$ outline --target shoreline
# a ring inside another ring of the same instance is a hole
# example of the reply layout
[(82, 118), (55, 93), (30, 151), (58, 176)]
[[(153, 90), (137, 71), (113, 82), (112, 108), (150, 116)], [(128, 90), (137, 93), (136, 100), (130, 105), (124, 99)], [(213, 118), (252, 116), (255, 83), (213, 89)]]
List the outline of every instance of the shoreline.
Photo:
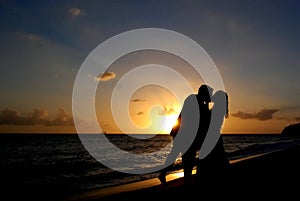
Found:
[[(233, 190), (239, 193), (246, 193), (249, 191), (253, 191), (252, 196), (260, 194), (263, 195), (275, 196), (275, 195), (287, 193), (286, 197), (298, 191), (293, 190), (298, 185), (294, 186), (296, 181), (300, 188), (299, 178), (300, 166), (297, 160), (300, 160), (300, 146), (296, 146), (290, 148), (263, 153), (239, 159), (230, 160), (232, 174), (231, 175), (228, 182), (228, 186), (223, 188), (224, 192)], [(142, 195), (146, 197), (152, 197), (164, 195), (169, 196), (174, 194), (183, 195), (182, 193), (186, 193), (186, 189), (183, 189), (183, 172), (179, 171), (178, 173), (168, 175), (167, 178), (168, 186), (162, 186), (157, 178), (154, 178), (126, 184), (103, 188), (61, 199), (67, 201), (108, 200), (123, 200), (124, 198), (133, 200), (138, 198)], [(192, 188), (188, 190), (191, 195), (199, 193), (197, 189)], [(287, 167), (293, 166), (293, 171), (288, 171)], [(289, 172), (288, 178), (285, 172)], [(299, 172), (294, 168), (298, 167)], [(281, 175), (279, 170), (282, 170)], [(179, 198), (175, 196), (174, 199)], [(282, 183), (278, 182), (282, 180)]]
[[(160, 181), (156, 178), (153, 178), (144, 180), (141, 181), (131, 182), (124, 184), (110, 186), (101, 188), (83, 193), (82, 194), (70, 197), (68, 199), (64, 199), (64, 200), (69, 201), (75, 201), (88, 200), (99, 199), (104, 197), (111, 196), (117, 194), (124, 193), (132, 191), (159, 186), (161, 185)], [(182, 179), (183, 177), (183, 170), (181, 169), (174, 173), (168, 174), (166, 178), (167, 182), (168, 183), (173, 182), (176, 180)], [(267, 152), (265, 153), (259, 154), (238, 159), (230, 160), (230, 164), (232, 164), (246, 160), (247, 160), (261, 156), (266, 154), (273, 153), (271, 152)], [(193, 174), (195, 174), (197, 170), (193, 170)], [(178, 182), (178, 186), (182, 184), (182, 182)]]

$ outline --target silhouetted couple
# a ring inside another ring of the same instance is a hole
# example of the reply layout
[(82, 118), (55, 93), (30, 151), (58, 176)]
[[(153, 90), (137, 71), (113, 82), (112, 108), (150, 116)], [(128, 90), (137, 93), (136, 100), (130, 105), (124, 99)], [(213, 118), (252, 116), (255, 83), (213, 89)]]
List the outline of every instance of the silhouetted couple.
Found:
[[(179, 154), (182, 153), (182, 164), (184, 172), (184, 183), (187, 187), (192, 184), (192, 172), (195, 166), (197, 167), (196, 176), (196, 183), (204, 188), (213, 185), (220, 185), (225, 177), (229, 166), (229, 162), (226, 156), (223, 144), (223, 140), (221, 135), (221, 131), (225, 116), (228, 117), (228, 97), (226, 92), (222, 91), (218, 91), (213, 94), (213, 89), (207, 85), (201, 85), (198, 90), (198, 94), (192, 94), (187, 97), (182, 108), (182, 110), (178, 118), (179, 126), (174, 127), (170, 133), (173, 137), (173, 146), (171, 152), (166, 160), (166, 164), (171, 164), (162, 170), (158, 178), (164, 185), (166, 182), (165, 178), (167, 173), (172, 167), (172, 163)], [(197, 158), (197, 153), (199, 150), (198, 156)]]

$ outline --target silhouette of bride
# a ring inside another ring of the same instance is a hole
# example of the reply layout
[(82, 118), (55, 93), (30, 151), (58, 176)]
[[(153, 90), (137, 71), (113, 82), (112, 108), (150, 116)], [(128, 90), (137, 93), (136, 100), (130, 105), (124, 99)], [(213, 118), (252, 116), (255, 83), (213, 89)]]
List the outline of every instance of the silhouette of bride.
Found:
[[(200, 158), (197, 165), (197, 169), (196, 176), (198, 185), (206, 189), (212, 189), (220, 188), (224, 185), (224, 181), (228, 173), (229, 167), (230, 166), (229, 161), (226, 156), (226, 153), (224, 148), (223, 139), (221, 133), (222, 128), (225, 118), (228, 118), (229, 114), (228, 109), (228, 95), (226, 92), (219, 90), (212, 95), (212, 101), (214, 104), (212, 110), (211, 120), (211, 124), (201, 148), (199, 152)], [(209, 139), (208, 135), (218, 135), (217, 142), (213, 148), (209, 149), (210, 144), (205, 142)]]

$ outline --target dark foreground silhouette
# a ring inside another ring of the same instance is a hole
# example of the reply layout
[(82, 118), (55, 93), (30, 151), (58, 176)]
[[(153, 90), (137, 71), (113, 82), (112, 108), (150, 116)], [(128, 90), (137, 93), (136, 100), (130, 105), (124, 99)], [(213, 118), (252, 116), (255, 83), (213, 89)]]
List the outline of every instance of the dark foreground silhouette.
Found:
[(299, 197), (300, 177), (300, 147), (299, 146), (256, 157), (233, 163), (230, 166), (230, 174), (223, 186), (215, 186), (204, 190), (199, 187), (195, 181), (188, 189), (183, 184), (183, 177), (169, 182), (167, 186), (161, 185), (134, 191), (122, 193), (100, 198), (95, 200), (103, 201), (110, 200), (155, 200), (159, 199), (178, 200), (186, 199), (207, 200), (212, 200), (213, 198), (217, 198), (235, 200), (254, 199), (258, 200), (262, 198), (269, 199), (267, 200), (281, 198), (285, 200), (289, 200)]
[[(166, 163), (173, 162), (175, 157), (180, 153), (182, 154), (182, 164), (184, 172), (184, 184), (189, 187), (192, 183), (192, 171), (195, 165), (197, 168), (196, 172), (198, 185), (200, 185), (204, 189), (213, 187), (222, 185), (226, 176), (229, 163), (225, 153), (221, 132), (222, 126), (224, 122), (224, 118), (228, 117), (228, 96), (226, 92), (219, 90), (212, 94), (214, 89), (207, 85), (204, 84), (199, 87), (197, 94), (192, 94), (185, 99), (183, 107), (178, 119), (179, 122), (179, 126), (173, 128), (170, 134), (175, 137), (173, 141), (173, 146), (171, 152), (166, 159)], [(170, 166), (169, 166), (162, 170), (160, 175), (158, 177), (162, 184), (166, 185), (165, 177), (167, 172), (170, 170)], [(217, 140), (215, 145), (210, 142), (208, 146), (204, 143), (206, 138), (214, 136)], [(199, 120), (197, 120), (195, 111), (199, 110)], [(214, 103), (212, 109), (209, 108), (209, 104), (213, 102)], [(189, 145), (188, 150), (184, 150), (185, 145)], [(207, 154), (207, 151), (211, 146), (211, 150)], [(197, 156), (197, 152), (199, 152), (199, 159)], [(199, 125), (196, 128), (195, 125)]]

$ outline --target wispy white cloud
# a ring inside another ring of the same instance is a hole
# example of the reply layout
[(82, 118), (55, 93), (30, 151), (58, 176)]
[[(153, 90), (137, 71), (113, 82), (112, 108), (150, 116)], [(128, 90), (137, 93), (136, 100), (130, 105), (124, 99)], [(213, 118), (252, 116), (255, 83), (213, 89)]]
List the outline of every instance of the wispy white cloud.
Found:
[(178, 113), (174, 108), (170, 108), (164, 107), (164, 109), (159, 111), (159, 115), (162, 116), (170, 115), (174, 114), (178, 114)]
[(248, 33), (252, 31), (252, 27), (244, 21), (238, 17), (230, 16), (223, 14), (218, 13), (214, 13), (207, 16), (209, 25), (214, 26), (221, 28), (225, 31), (227, 31), (232, 34), (244, 34)]
[(146, 102), (146, 100), (138, 98), (136, 99), (131, 100), (131, 102)]
[(116, 76), (117, 75), (113, 72), (104, 72), (106, 73), (101, 73), (96, 76), (95, 79), (95, 80), (100, 81), (108, 81), (115, 78)]
[(82, 9), (76, 8), (70, 8), (68, 11), (68, 12), (71, 16), (75, 16), (84, 15), (87, 14), (81, 10)]
[(32, 41), (40, 41), (41, 39), (42, 38), (38, 35), (30, 33), (27, 33), (23, 35), (24, 37), (25, 38)]

